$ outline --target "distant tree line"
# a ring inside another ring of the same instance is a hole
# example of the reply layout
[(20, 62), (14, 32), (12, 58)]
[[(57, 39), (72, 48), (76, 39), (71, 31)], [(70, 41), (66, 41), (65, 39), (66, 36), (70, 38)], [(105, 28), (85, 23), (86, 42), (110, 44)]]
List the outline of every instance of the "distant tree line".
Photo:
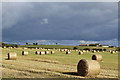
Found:
[[(33, 45), (38, 45), (38, 43), (33, 43)], [(32, 45), (30, 44), (26, 42), (26, 45)]]
[(38, 45), (38, 43), (33, 43), (33, 45)]
[(0, 44), (1, 47), (14, 47), (18, 48), (18, 45), (16, 44), (7, 44), (2, 42), (2, 44)]

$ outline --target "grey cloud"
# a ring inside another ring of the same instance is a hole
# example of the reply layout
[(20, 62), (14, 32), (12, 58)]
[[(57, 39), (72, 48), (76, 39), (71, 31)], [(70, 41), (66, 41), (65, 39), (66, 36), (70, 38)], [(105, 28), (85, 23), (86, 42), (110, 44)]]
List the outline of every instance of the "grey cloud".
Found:
[(0, 3), (0, 43), (2, 40), (2, 3)]
[[(77, 39), (94, 40), (98, 40), (111, 39), (116, 38), (117, 34), (117, 15), (118, 13), (117, 8), (117, 3), (93, 3), (89, 2), (91, 3), (4, 3), (3, 8), (3, 38), (5, 39), (9, 39), (13, 40), (18, 39), (16, 40), (39, 39)], [(113, 33), (114, 31), (114, 35)]]

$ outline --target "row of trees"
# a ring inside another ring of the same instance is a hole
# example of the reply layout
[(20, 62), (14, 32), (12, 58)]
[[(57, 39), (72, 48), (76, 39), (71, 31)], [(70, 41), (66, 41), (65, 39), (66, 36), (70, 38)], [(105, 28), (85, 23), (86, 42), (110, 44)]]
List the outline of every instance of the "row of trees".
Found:
[[(38, 43), (33, 43), (33, 45), (38, 45)], [(31, 45), (28, 43), (26, 43), (26, 45)], [(59, 43), (54, 43), (57, 45)]]
[(2, 42), (0, 45), (2, 47), (16, 47), (17, 49), (18, 45), (16, 44), (6, 44)]
[[(38, 43), (33, 43), (33, 45), (38, 45)], [(26, 43), (26, 45), (31, 45), (28, 43)]]

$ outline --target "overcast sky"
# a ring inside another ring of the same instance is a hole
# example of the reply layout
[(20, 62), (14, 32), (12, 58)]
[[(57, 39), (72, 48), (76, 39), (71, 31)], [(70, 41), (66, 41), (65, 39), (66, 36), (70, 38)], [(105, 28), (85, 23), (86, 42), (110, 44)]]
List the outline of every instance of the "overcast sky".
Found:
[(12, 40), (109, 40), (116, 39), (118, 36), (118, 7), (117, 3), (113, 2), (101, 2), (103, 3), (97, 2), (71, 2), (60, 2), (56, 3), (52, 2), (44, 3), (46, 2), (30, 2), (32, 3), (19, 2), (11, 3), (13, 2), (9, 3), (3, 3), (2, 10), (2, 24), (3, 40), (7, 41)]

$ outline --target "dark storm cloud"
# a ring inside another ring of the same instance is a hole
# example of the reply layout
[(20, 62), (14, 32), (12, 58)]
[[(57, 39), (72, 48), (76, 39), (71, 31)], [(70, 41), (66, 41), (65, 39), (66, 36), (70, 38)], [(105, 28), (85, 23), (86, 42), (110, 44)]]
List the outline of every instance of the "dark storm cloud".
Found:
[(117, 3), (91, 3), (93, 2), (85, 3), (81, 2), (77, 3), (73, 2), (75, 3), (44, 3), (40, 2), (42, 3), (3, 3), (3, 40), (31, 40), (29, 39), (36, 40), (59, 40), (63, 39), (64, 40), (70, 40), (68, 39), (79, 40), (83, 39), (86, 40), (107, 40), (117, 38), (117, 14), (118, 14), (117, 9)]

